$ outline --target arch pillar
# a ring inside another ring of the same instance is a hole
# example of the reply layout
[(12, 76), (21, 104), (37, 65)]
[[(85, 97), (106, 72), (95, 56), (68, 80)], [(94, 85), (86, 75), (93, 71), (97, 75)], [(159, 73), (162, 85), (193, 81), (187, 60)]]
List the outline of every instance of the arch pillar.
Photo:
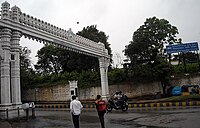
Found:
[(103, 99), (107, 99), (109, 96), (108, 80), (107, 71), (108, 73), (108, 68), (110, 61), (109, 59), (104, 57), (97, 58), (99, 59), (100, 74), (101, 78), (101, 83), (102, 93), (102, 97)]
[(1, 68), (0, 66), (1, 70), (0, 69), (1, 73), (1, 85), (0, 83), (1, 87), (0, 86), (1, 90), (1, 105), (6, 106), (12, 105), (11, 104), (11, 96), (10, 79), (10, 44), (11, 34), (11, 30), (7, 28), (3, 28), (2, 30), (1, 28), (0, 35), (0, 39), (1, 37), (0, 41), (2, 49), (1, 62)]
[(12, 93), (11, 91), (12, 99), (12, 103), (13, 105), (17, 105), (21, 104), (21, 97), (20, 80), (20, 47), (19, 42), (21, 37), (21, 33), (17, 31), (13, 31), (12, 33), (11, 40), (11, 64), (10, 62), (11, 66), (10, 65), (11, 69), (11, 75), (10, 73), (11, 77), (11, 87)]

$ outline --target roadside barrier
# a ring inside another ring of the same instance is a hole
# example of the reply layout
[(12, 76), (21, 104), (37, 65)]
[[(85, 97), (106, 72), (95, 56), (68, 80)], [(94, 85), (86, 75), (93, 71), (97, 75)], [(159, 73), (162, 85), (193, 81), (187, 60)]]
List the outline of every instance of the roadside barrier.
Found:
[(40, 105), (36, 105), (36, 108), (69, 108), (69, 105), (63, 104), (50, 104), (52, 105), (43, 104), (45, 105), (41, 104)]
[(171, 107), (186, 106), (200, 106), (200, 101), (187, 101), (183, 102), (162, 102), (148, 103), (133, 103), (129, 104), (129, 108), (139, 108), (143, 107), (141, 108), (148, 107)]
[[(49, 105), (43, 104), (45, 105), (36, 105), (36, 108), (69, 108), (69, 105), (60, 104), (56, 104), (55, 106), (55, 104)], [(95, 104), (83, 104), (83, 108), (95, 108)]]
[[(129, 103), (129, 108), (138, 108), (153, 107), (171, 107), (186, 106), (200, 106), (200, 101), (186, 101), (184, 102), (163, 102), (147, 103)], [(36, 105), (36, 108), (69, 108), (69, 104), (53, 104), (49, 105), (45, 104), (44, 105), (40, 104), (41, 105)], [(92, 103), (86, 104), (88, 103), (83, 103), (83, 108), (95, 108), (95, 104), (90, 104)]]

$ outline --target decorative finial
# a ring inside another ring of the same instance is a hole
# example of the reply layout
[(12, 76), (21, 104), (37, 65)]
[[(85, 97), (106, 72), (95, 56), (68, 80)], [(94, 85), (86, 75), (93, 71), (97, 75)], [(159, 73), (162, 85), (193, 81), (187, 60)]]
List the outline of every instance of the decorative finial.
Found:
[(6, 1), (2, 3), (2, 7), (10, 7), (10, 4)]
[(17, 11), (21, 12), (20, 8), (15, 5), (15, 6), (12, 7), (11, 10), (16, 11)]
[(9, 14), (10, 4), (6, 1), (2, 3), (1, 10), (2, 8), (1, 15), (1, 19), (5, 19), (9, 18)]

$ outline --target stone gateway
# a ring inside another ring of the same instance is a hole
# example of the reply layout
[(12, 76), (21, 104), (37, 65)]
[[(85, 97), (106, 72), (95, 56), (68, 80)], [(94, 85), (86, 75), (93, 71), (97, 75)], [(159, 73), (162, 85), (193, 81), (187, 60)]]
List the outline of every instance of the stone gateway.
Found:
[(102, 96), (107, 98), (109, 95), (108, 85), (107, 72), (110, 61), (110, 57), (108, 54), (108, 52), (103, 43), (99, 42), (98, 43), (77, 35), (73, 33), (71, 29), (67, 30), (67, 31), (61, 28), (55, 26), (42, 20), (21, 12), (20, 8), (16, 6), (10, 8), (10, 4), (8, 2), (4, 2), (1, 6), (0, 31), (0, 109), (4, 109), (11, 107), (18, 107), (22, 105), (21, 101), (20, 78), (20, 39), (23, 35), (26, 38), (35, 40), (45, 44), (50, 44), (62, 48), (75, 52), (86, 55), (90, 56), (97, 57), (99, 61), (101, 78)]

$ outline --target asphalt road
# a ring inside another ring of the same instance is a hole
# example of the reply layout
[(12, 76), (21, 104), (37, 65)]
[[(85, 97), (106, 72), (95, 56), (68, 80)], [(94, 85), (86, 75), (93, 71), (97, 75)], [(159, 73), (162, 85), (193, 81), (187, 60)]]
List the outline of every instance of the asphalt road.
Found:
[[(105, 116), (106, 128), (200, 128), (200, 107), (183, 107), (185, 108), (173, 109), (132, 109), (127, 112), (115, 111), (111, 113), (107, 113)], [(72, 122), (71, 120), (71, 116), (68, 110), (57, 110), (59, 111), (53, 110), (37, 110), (36, 113), (36, 119), (31, 119), (31, 118), (27, 121), (23, 118), (22, 117), (20, 121), (12, 120), (9, 121), (10, 127), (15, 128), (73, 128)], [(100, 128), (100, 124), (95, 109), (84, 109), (82, 112), (80, 120), (80, 128)]]

